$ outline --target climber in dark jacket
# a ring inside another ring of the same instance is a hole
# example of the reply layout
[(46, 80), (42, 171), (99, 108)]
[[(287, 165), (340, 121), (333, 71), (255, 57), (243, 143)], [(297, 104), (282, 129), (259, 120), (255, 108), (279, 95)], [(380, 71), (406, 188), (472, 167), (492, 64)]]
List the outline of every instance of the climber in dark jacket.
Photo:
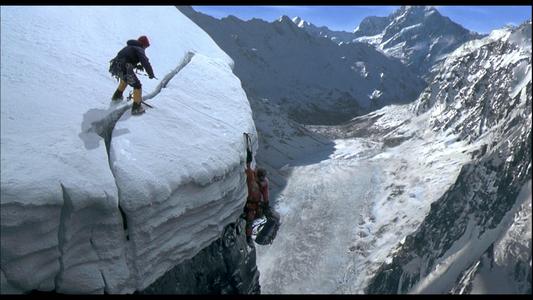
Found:
[(145, 53), (145, 49), (149, 47), (150, 45), (148, 38), (144, 35), (135, 40), (131, 40), (127, 41), (127, 45), (123, 49), (119, 51), (115, 58), (111, 60), (110, 73), (120, 80), (120, 83), (112, 97), (112, 100), (117, 101), (123, 99), (123, 92), (128, 84), (133, 87), (133, 98), (132, 115), (142, 114), (144, 110), (141, 105), (142, 95), (142, 86), (134, 71), (134, 68), (142, 69), (146, 70), (150, 79), (155, 78), (152, 67)]

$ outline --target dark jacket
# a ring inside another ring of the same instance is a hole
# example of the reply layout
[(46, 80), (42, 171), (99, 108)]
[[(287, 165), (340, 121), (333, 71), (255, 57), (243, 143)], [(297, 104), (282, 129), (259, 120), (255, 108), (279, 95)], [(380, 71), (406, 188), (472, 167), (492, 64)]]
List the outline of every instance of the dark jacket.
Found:
[(135, 40), (129, 40), (126, 47), (119, 51), (115, 59), (119, 60), (124, 62), (133, 64), (135, 66), (140, 62), (142, 66), (146, 71), (150, 77), (154, 77), (153, 69), (145, 53), (145, 49), (144, 49), (139, 41)]

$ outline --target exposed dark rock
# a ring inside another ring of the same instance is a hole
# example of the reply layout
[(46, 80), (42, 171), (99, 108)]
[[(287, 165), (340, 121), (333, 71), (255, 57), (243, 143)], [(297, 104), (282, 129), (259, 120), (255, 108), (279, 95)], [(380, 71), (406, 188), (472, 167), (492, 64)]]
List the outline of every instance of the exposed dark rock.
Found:
[(181, 263), (170, 270), (139, 294), (260, 294), (259, 275), (256, 265), (256, 251), (247, 246), (245, 234), (245, 219), (239, 218), (237, 222), (226, 226), (222, 236), (192, 258)]

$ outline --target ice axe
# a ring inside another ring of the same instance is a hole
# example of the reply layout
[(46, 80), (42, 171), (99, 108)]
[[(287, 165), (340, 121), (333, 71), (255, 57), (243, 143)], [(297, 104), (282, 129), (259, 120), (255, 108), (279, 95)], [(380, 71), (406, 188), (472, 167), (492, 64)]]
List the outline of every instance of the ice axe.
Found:
[(247, 164), (251, 163), (253, 154), (252, 152), (251, 145), (252, 144), (251, 142), (250, 133), (243, 132), (244, 135), (246, 140), (246, 148), (247, 156), (246, 160)]
[(248, 149), (249, 145), (251, 145), (251, 139), (250, 137), (251, 133), (243, 132), (245, 133), (243, 133), (246, 139), (247, 147)]
[[(127, 101), (132, 100), (133, 96), (133, 92), (131, 90), (128, 97), (127, 96)], [(148, 104), (143, 100), (141, 100), (141, 103), (149, 107), (150, 108), (155, 108), (152, 105)]]
[[(137, 72), (137, 70), (135, 70), (135, 73), (138, 75), (140, 75), (148, 77), (148, 75), (144, 73)], [(153, 78), (157, 80), (159, 80), (154, 74)]]

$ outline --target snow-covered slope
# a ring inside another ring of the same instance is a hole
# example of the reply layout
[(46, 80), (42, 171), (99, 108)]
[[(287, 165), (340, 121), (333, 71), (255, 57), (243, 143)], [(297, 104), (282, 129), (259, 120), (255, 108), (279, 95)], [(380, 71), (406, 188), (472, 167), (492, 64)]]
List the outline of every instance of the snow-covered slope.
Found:
[[(413, 107), (419, 114), (428, 116), (428, 124), (434, 131), (455, 136), (460, 141), (467, 142), (478, 150), (472, 152), (472, 160), (463, 166), (455, 182), (441, 197), (431, 204), (431, 209), (415, 233), (408, 236), (393, 252), (391, 261), (382, 266), (366, 289), (367, 293), (441, 293), (483, 290), (482, 284), (488, 284), (495, 272), (514, 276), (505, 277), (516, 293), (527, 293), (531, 282), (531, 235), (524, 241), (505, 242), (512, 233), (523, 227), (519, 221), (532, 215), (526, 211), (531, 187), (531, 109), (532, 105), (531, 48), (531, 20), (517, 28), (498, 30), (482, 40), (467, 43), (452, 54), (438, 67), (440, 71)], [(499, 269), (491, 273), (484, 267), (479, 267), (480, 263), (492, 261), (497, 263)], [(507, 255), (500, 254), (514, 249), (514, 253)], [(514, 268), (517, 273), (513, 274), (507, 271)], [(494, 254), (498, 259), (487, 257)]]
[(514, 216), (511, 224), (485, 252), (481, 258), (475, 262), (466, 270), (462, 273), (461, 278), (457, 284), (451, 291), (451, 293), (458, 294), (531, 294), (531, 273), (531, 265), (532, 259), (531, 255), (532, 217), (532, 213), (531, 180), (523, 188), (519, 200), (523, 203)]
[[(246, 193), (243, 175), (244, 143), (242, 131), (255, 132), (251, 110), (240, 81), (232, 72), (233, 62), (210, 37), (174, 7), (1, 7), (1, 266), (1, 293), (35, 290), (54, 290), (67, 293), (127, 293), (143, 289), (179, 262), (193, 256), (220, 236), (225, 225), (235, 221), (242, 210)], [(108, 73), (108, 63), (128, 40), (144, 34), (150, 38), (151, 46), (146, 52), (161, 82), (141, 77), (144, 94), (153, 97), (150, 101), (155, 107), (141, 117), (131, 116), (128, 103), (114, 104), (109, 100), (118, 83)], [(141, 16), (132, 24), (132, 16)]]
[(181, 11), (189, 17), (213, 37), (223, 50), (235, 60), (235, 72), (243, 82), (243, 86), (249, 96), (267, 99), (289, 113), (289, 117), (301, 123), (326, 124), (334, 124), (347, 120), (356, 115), (393, 103), (407, 103), (415, 99), (423, 87), (423, 82), (419, 79), (397, 60), (389, 58), (367, 44), (357, 43), (339, 45), (327, 39), (315, 36), (300, 28), (287, 15), (271, 23), (257, 19), (244, 21), (232, 16), (219, 20), (209, 16), (196, 12), (191, 7), (180, 7)]
[(387, 17), (369, 17), (364, 19), (354, 33), (358, 41), (371, 43), (388, 55), (398, 58), (408, 66), (413, 71), (427, 78), (432, 66), (450, 52), (465, 42), (482, 36), (478, 34), (467, 30), (447, 17), (441, 15), (435, 7), (413, 6), (404, 6)]
[[(445, 61), (437, 65), (439, 72), (417, 101), (415, 109), (420, 113), (430, 110), (431, 117), (430, 126), (436, 129), (451, 129), (463, 139), (472, 142), (489, 133), (490, 129), (500, 124), (504, 120), (510, 118), (519, 118), (519, 113), (527, 113), (526, 103), (531, 96), (528, 91), (531, 86), (531, 23), (527, 22), (515, 29), (510, 28), (495, 30), (488, 37), (466, 43), (448, 56)], [(492, 139), (501, 138), (497, 136)]]

